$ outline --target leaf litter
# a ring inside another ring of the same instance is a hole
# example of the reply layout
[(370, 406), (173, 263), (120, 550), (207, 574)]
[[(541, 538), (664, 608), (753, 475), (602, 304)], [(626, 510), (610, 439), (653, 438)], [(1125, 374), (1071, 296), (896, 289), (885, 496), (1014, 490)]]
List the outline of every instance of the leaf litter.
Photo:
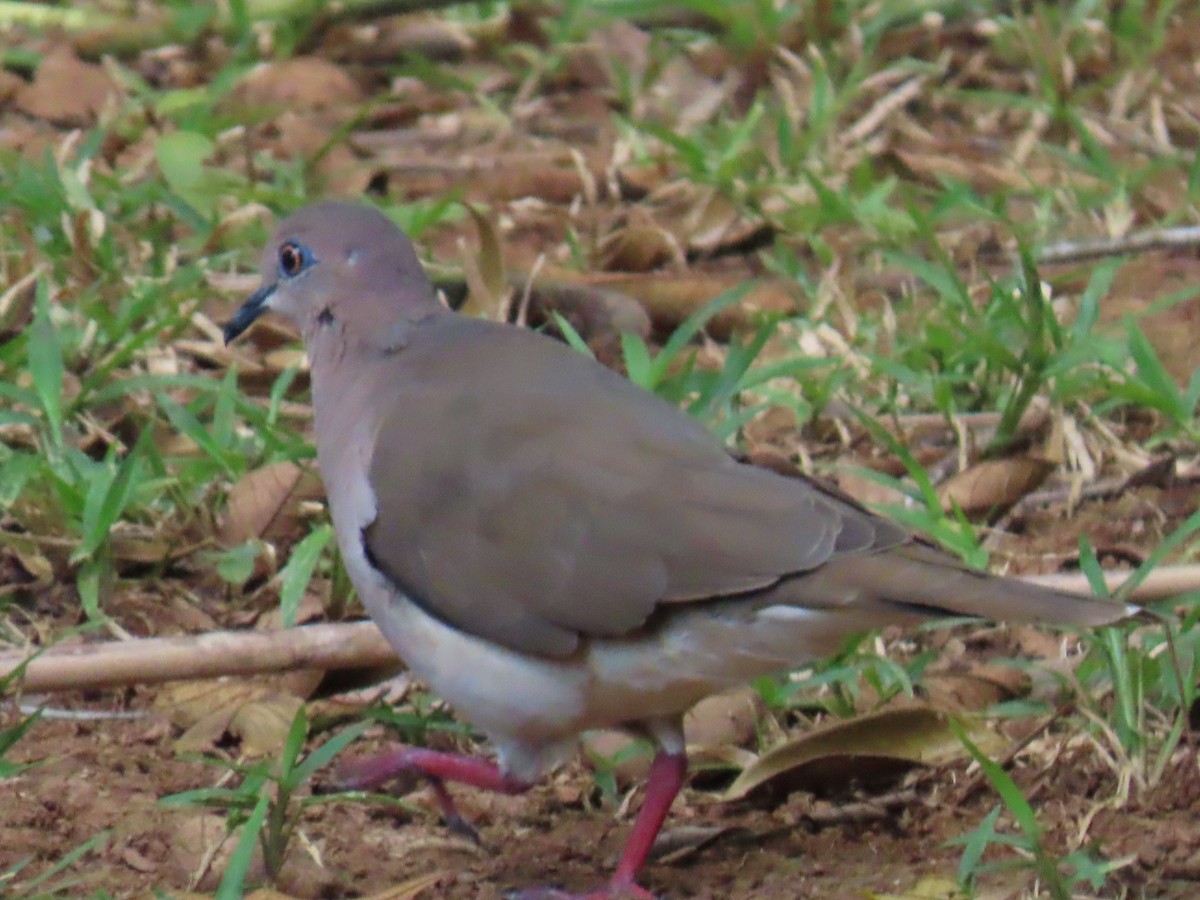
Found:
[[(1032, 214), (1034, 189), (1098, 193), (1104, 178), (1066, 167), (1043, 139), (1055, 129), (1043, 115), (989, 106), (971, 90), (1025, 92), (1032, 76), (984, 38), (986, 21), (895, 26), (882, 44), (884, 59), (922, 58), (946, 88), (929, 100), (929, 78), (894, 69), (865, 80), (817, 157), (819, 178), (795, 178), (765, 151), (743, 147), (742, 170), (707, 169), (711, 149), (667, 139), (716, 122), (763, 86), (793, 108), (795, 122), (815, 113), (820, 16), (741, 59), (711, 38), (657, 60), (655, 29), (622, 22), (557, 48), (538, 13), (518, 10), (467, 26), (436, 15), (388, 18), (369, 26), (331, 25), (313, 52), (252, 67), (214, 107), (231, 127), (199, 142), (161, 118), (145, 130), (112, 128), (92, 164), (132, 184), (156, 169), (180, 196), (227, 218), (211, 249), (250, 244), (263, 207), (227, 208), (226, 197), (263, 177), (255, 151), (285, 163), (303, 157), (313, 191), (421, 200), (453, 193), (488, 210), (433, 222), (420, 236), (424, 250), (441, 263), (475, 262), (453, 277), (490, 310), (504, 294), (570, 298), (583, 313), (565, 316), (594, 347), (609, 344), (614, 321), (643, 315), (642, 336), (657, 341), (728, 288), (755, 278), (755, 288), (711, 323), (696, 365), (721, 369), (729, 339), (754, 331), (760, 312), (803, 313), (815, 297), (765, 268), (755, 250), (778, 244), (827, 272), (816, 302), (835, 312), (802, 340), (847, 354), (870, 307), (917, 293), (912, 276), (862, 252), (875, 235), (847, 217), (824, 226), (815, 242), (794, 212), (847, 186), (873, 157), (908, 184), (1014, 190), (1013, 215)], [(1026, 695), (1031, 686), (986, 670), (989, 642), (970, 631), (960, 640), (961, 669), (928, 675), (937, 707), (884, 706), (867, 691), (845, 724), (790, 709), (754, 709), (754, 732), (746, 733), (746, 699), (717, 698), (702, 746), (742, 787), (698, 779), (674, 810), (679, 829), (699, 829), (648, 875), (651, 889), (669, 896), (859, 896), (949, 897), (958, 852), (944, 845), (986, 816), (993, 801), (977, 790), (960, 806), (945, 803), (969, 768), (945, 737), (948, 714)], [(193, 887), (197, 871), (216, 870), (223, 818), (157, 807), (160, 795), (212, 783), (213, 770), (175, 755), (180, 745), (237, 758), (278, 747), (295, 707), (316, 687), (235, 681), (60, 701), (171, 710), (176, 721), (43, 721), (17, 746), (21, 758), (45, 762), (7, 782), (13, 798), (0, 829), (0, 865), (30, 855), (43, 867), (118, 822), (116, 837), (75, 869), (83, 887), (123, 896)], [(551, 877), (567, 886), (588, 887), (615, 852), (638, 793), (607, 794), (580, 761), (524, 799), (467, 794), (461, 803), (494, 851), (467, 855), (445, 844), (432, 816), (354, 804), (311, 806), (302, 818), (313, 849), (294, 851), (281, 896), (485, 897)], [(1088, 533), (1101, 558), (1140, 561), (1196, 508), (1194, 448), (1184, 445), (1175, 477), (1080, 501), (1081, 473), (1131, 476), (1145, 467), (1146, 422), (1131, 414), (1110, 439), (1054, 409), (1025, 446), (1063, 434), (1058, 456), (1018, 450), (995, 459), (951, 424), (888, 423), (924, 464), (943, 475), (935, 487), (948, 506), (1005, 528), (988, 546), (1013, 572), (1054, 570), (1079, 562), (1077, 535)], [(165, 560), (158, 578), (115, 591), (107, 612), (139, 635), (253, 621), (276, 599), (269, 576), (312, 522), (313, 481), (290, 463), (269, 463), (221, 486), (226, 517), (166, 515), (129, 532), (126, 575)], [(1132, 890), (1187, 897), (1197, 877), (1195, 766), (1181, 753), (1154, 792), (1112, 809), (1117, 774), (1052, 728), (1013, 759), (1013, 777), (1037, 801), (1056, 844), (1098, 839), (1111, 857), (1133, 857), (1116, 881)], [(3, 72), (0, 145), (29, 159), (69, 158), (84, 126), (121, 123), (134, 89), (82, 39), (68, 43), (29, 33), (27, 43), (45, 53), (32, 78)], [(1116, 165), (1195, 136), (1194, 22), (1176, 28), (1160, 52), (1168, 102), (1135, 77), (1119, 81), (1086, 116), (1095, 139)], [(1122, 264), (1099, 315), (1109, 325), (1137, 313), (1170, 376), (1185, 385), (1200, 360), (1192, 329), (1196, 297), (1153, 305), (1195, 281), (1188, 254), (1156, 249)], [(280, 374), (298, 361), (286, 335), (261, 322), (245, 346), (226, 350), (215, 327), (246, 286), (213, 270), (191, 328), (170, 338), (175, 373), (238, 371), (239, 385), (264, 402)], [(74, 623), (78, 609), (65, 591), (70, 545), (59, 524), (27, 507), (6, 508), (0, 563), (24, 603), (21, 633), (42, 635)], [(846, 462), (901, 478), (905, 465), (832, 403), (803, 425), (803, 461)], [(1177, 171), (1163, 171), (1097, 215), (1080, 199), (1070, 223), (1076, 235), (1119, 234), (1169, 214), (1185, 185)], [(129, 72), (180, 93), (206, 85), (227, 56), (219, 46), (158, 45), (131, 56), (103, 43)], [(947, 226), (941, 237), (978, 288), (1007, 261), (1007, 236), (990, 223)], [(246, 610), (202, 553), (249, 541), (271, 546), (249, 575), (268, 583)], [(130, 392), (92, 429), (93, 454), (119, 445), (149, 398)], [(812, 762), (827, 763), (807, 786), (831, 792), (833, 814), (804, 815), (807, 794), (782, 786), (763, 799), (749, 789), (801, 776)], [(392, 76), (383, 63), (402, 51), (456, 62), (448, 77)], [(69, 291), (89, 276), (95, 217), (83, 216), (70, 228), (78, 254), (66, 275)], [(649, 153), (635, 152), (615, 115), (627, 76), (636, 87), (627, 115), (652, 124)], [(898, 761), (869, 816), (853, 810), (873, 797), (859, 777), (864, 756)], [(33, 292), (16, 290), (0, 301), (3, 334), (20, 334), (33, 316)], [(1006, 653), (1061, 663), (1061, 645), (1016, 634)], [(1099, 49), (1059, 75), (1058, 88), (1106, 75)], [(961, 638), (920, 637), (892, 643), (887, 652), (902, 659)], [(763, 428), (764, 442), (796, 460), (796, 428)], [(506, 44), (562, 53), (528, 68), (500, 50)], [(6, 261), (6, 283), (16, 287), (42, 257), (33, 249), (26, 261)], [(1020, 743), (1020, 723), (988, 728), (997, 752)], [(978, 896), (1026, 896), (1029, 885), (1004, 878)], [(303, 422), (301, 376), (278, 409)], [(1020, 505), (1039, 486), (1069, 498), (1037, 509)], [(929, 299), (920, 297), (895, 332), (921, 327)], [(138, 223), (106, 223), (115, 240), (136, 244)], [(1048, 269), (1063, 292), (1085, 288), (1078, 274)], [(197, 449), (163, 434), (170, 456), (196, 455)], [(837, 50), (850, 59), (861, 49), (850, 30)], [(65, 372), (69, 397), (87, 366)], [(429, 708), (406, 695), (400, 712)], [(507, 108), (485, 99), (508, 91)], [(432, 743), (462, 740), (436, 731)]]

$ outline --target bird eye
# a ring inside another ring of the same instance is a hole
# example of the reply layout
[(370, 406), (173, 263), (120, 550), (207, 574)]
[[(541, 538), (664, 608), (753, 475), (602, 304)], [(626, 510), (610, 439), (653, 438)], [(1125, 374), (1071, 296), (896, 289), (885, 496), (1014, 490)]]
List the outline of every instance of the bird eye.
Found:
[(306, 253), (303, 247), (293, 242), (287, 242), (280, 247), (279, 254), (279, 268), (282, 275), (286, 277), (291, 277), (300, 273), (306, 265)]

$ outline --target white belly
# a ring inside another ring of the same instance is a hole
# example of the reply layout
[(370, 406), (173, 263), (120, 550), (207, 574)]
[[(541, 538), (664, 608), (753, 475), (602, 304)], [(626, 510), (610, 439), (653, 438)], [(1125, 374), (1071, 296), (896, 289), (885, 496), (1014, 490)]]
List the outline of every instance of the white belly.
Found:
[[(792, 608), (771, 608), (748, 616), (736, 605), (682, 609), (653, 635), (586, 642), (575, 655), (562, 661), (526, 655), (469, 635), (434, 617), (400, 593), (368, 562), (362, 546), (362, 529), (376, 518), (375, 500), (366, 476), (369, 461), (359, 456), (374, 438), (364, 434), (338, 444), (339, 458), (331, 458), (330, 447), (318, 447), (335, 527), (346, 568), (366, 609), (412, 671), (494, 742), (503, 765), (515, 776), (531, 781), (570, 754), (579, 733), (586, 729), (676, 717), (707, 694), (828, 653), (853, 626), (838, 615)], [(348, 417), (351, 432), (361, 421)]]

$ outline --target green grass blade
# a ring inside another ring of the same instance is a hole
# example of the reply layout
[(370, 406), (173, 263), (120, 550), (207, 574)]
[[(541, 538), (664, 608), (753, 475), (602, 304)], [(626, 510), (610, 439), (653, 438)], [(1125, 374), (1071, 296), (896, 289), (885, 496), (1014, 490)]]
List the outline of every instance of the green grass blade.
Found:
[(323, 524), (315, 529), (294, 547), (286, 564), (281, 572), (280, 603), (283, 627), (294, 627), (299, 606), (321, 556), (333, 533), (331, 524)]
[(215, 900), (241, 900), (246, 894), (246, 881), (270, 803), (270, 795), (264, 791), (260, 795), (252, 812), (242, 827), (242, 832), (234, 851), (231, 855), (225, 872), (214, 896)]
[(45, 417), (49, 432), (49, 450), (56, 457), (61, 457), (63, 450), (63, 420), (62, 397), (64, 370), (62, 350), (55, 328), (50, 318), (48, 288), (45, 280), (39, 280), (36, 288), (35, 315), (29, 331), (27, 348), (29, 369), (40, 407)]

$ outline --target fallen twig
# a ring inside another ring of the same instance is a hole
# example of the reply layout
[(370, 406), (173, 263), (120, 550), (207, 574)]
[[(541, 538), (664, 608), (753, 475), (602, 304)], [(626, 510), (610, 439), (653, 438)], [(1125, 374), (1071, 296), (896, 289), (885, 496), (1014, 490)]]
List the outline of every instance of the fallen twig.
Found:
[[(1130, 593), (1124, 599), (1142, 604), (1165, 599), (1185, 593), (1200, 590), (1200, 563), (1174, 566), (1162, 566), (1154, 570)], [(1023, 580), (1067, 592), (1090, 594), (1091, 588), (1084, 572), (1061, 572), (1052, 574), (1025, 576)], [(1115, 592), (1132, 573), (1127, 570), (1105, 572), (1105, 581), (1109, 592)]]
[[(309, 669), (334, 671), (396, 666), (398, 658), (371, 621), (349, 623), (310, 625), (272, 632), (224, 631), (188, 637), (157, 638), (109, 642), (47, 649), (31, 659), (29, 652), (0, 653), (0, 681), (26, 663), (21, 690), (35, 694), (230, 676), (243, 676)], [(1200, 589), (1200, 564), (1157, 568), (1125, 599), (1145, 603)], [(1090, 592), (1083, 572), (1026, 577), (1030, 581), (1063, 590), (1086, 594)], [(1130, 574), (1122, 571), (1106, 573), (1109, 590), (1115, 590)]]
[(917, 790), (910, 788), (904, 788), (875, 797), (838, 803), (818, 802), (801, 813), (801, 818), (815, 825), (824, 827), (846, 824), (859, 824), (893, 818), (897, 811), (910, 807), (919, 800)]
[(1091, 260), (1111, 256), (1172, 249), (1186, 249), (1200, 247), (1200, 226), (1183, 226), (1175, 228), (1155, 229), (1136, 232), (1113, 238), (1066, 240), (1047, 245), (1037, 254), (1037, 261), (1042, 264), (1058, 264)]
[[(71, 6), (49, 6), (37, 3), (0, 0), (0, 27), (18, 25), (39, 31), (60, 29), (74, 35), (75, 49), (84, 57), (97, 58), (105, 54), (125, 56), (181, 38), (184, 34), (177, 17), (171, 13), (121, 17), (90, 9)], [(387, 16), (431, 11), (453, 5), (461, 0), (345, 0), (327, 9), (299, 0), (250, 0), (246, 5), (246, 16), (252, 21), (310, 20), (317, 30), (338, 22), (371, 20)], [(236, 21), (224, 5), (219, 5), (210, 28), (217, 34), (231, 36)]]
[[(355, 669), (397, 662), (394, 652), (371, 621), (348, 623), (311, 625), (276, 631), (221, 631), (193, 636), (119, 641), (49, 648), (29, 661), (20, 684), (25, 693), (38, 693), (159, 683), (167, 681), (250, 675), (308, 669), (331, 670)], [(0, 681), (13, 672), (30, 656), (26, 652), (0, 654)]]

